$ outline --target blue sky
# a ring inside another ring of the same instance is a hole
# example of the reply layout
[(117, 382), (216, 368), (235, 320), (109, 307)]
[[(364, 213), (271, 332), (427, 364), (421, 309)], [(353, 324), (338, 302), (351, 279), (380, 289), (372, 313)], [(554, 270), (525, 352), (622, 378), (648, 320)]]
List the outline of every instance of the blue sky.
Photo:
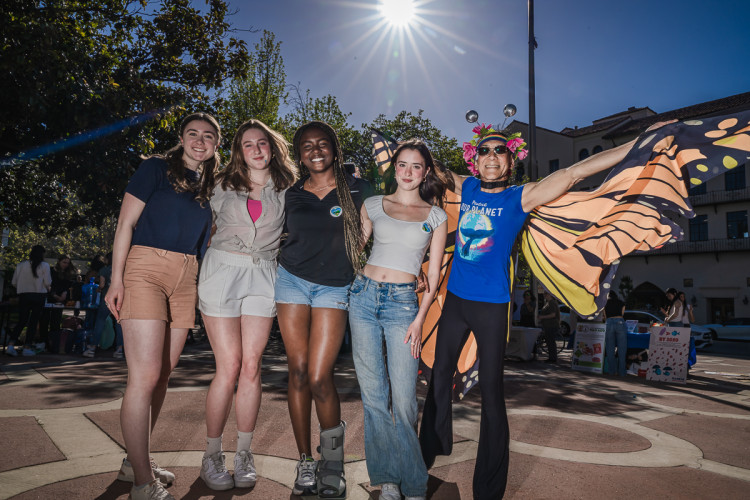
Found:
[[(416, 113), (420, 108), (445, 134), (462, 141), (472, 134), (463, 117), (468, 109), (478, 110), (481, 122), (501, 121), (504, 104), (513, 102), (518, 108), (517, 120), (528, 121), (527, 0), (418, 0), (417, 19), (406, 32), (399, 32), (384, 24), (377, 10), (378, 0), (280, 0), (263, 2), (230, 0), (230, 7), (238, 12), (229, 19), (235, 28), (270, 29), (281, 42), (288, 83), (300, 83), (302, 88), (309, 88), (313, 97), (333, 94), (344, 111), (353, 113), (349, 122), (356, 126), (372, 121), (380, 112), (391, 117), (403, 109)], [(633, 107), (648, 106), (657, 113), (750, 90), (750, 0), (716, 0), (711, 2), (688, 0), (535, 0), (535, 30), (538, 46), (535, 53), (537, 126), (558, 130), (568, 126), (587, 126), (592, 120)], [(261, 33), (240, 34), (252, 48)]]

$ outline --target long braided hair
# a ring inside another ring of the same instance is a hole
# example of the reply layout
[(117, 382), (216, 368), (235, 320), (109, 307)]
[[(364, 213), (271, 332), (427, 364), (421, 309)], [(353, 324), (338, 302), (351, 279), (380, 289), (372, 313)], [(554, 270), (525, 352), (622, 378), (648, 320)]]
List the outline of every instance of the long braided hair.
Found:
[(307, 171), (301, 160), (301, 151), (300, 146), (302, 135), (312, 127), (322, 131), (328, 138), (334, 149), (333, 167), (338, 199), (343, 211), (344, 232), (347, 256), (355, 271), (359, 271), (362, 266), (359, 248), (361, 236), (361, 225), (360, 214), (355, 205), (346, 179), (347, 175), (343, 163), (343, 156), (339, 140), (335, 131), (329, 124), (321, 121), (312, 121), (299, 127), (295, 133), (293, 140), (293, 149), (295, 158), (299, 165), (301, 172)]

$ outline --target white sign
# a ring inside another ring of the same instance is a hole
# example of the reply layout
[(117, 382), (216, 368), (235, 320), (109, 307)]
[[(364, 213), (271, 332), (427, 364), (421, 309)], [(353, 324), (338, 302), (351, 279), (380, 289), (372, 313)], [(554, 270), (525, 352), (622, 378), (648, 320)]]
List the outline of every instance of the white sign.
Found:
[(661, 381), (685, 384), (687, 377), (687, 369), (691, 328), (662, 326), (655, 326), (650, 328), (650, 341), (649, 346), (647, 380)]
[(575, 334), (575, 343), (573, 347), (572, 362), (572, 368), (575, 370), (597, 373), (602, 373), (604, 361), (605, 323), (591, 323), (579, 322)]

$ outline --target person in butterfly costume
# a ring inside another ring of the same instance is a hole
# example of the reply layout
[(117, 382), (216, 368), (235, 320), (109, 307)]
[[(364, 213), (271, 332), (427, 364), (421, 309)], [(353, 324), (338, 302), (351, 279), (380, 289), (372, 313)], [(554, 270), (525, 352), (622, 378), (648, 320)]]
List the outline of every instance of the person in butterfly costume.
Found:
[(511, 254), (518, 235), (532, 210), (563, 195), (581, 180), (618, 164), (632, 147), (635, 141), (590, 157), (571, 166), (553, 173), (540, 181), (518, 186), (509, 186), (513, 162), (526, 156), (525, 143), (518, 133), (509, 137), (483, 124), (475, 128), (474, 144), (464, 143), (464, 157), (477, 178), (454, 174), (455, 192), (461, 196), (460, 213), (456, 235), (455, 250), (435, 346), (435, 358), (419, 436), (423, 457), (428, 468), (432, 466), (437, 455), (451, 454), (453, 437), (451, 408), (453, 377), (460, 354), (469, 334), (473, 332), (480, 355), (479, 373), (482, 404), (479, 442), (473, 482), (474, 499), (496, 499), (502, 497), (506, 488), (509, 456), (509, 433), (503, 387), (503, 362), (509, 327), (509, 310), (512, 279)]

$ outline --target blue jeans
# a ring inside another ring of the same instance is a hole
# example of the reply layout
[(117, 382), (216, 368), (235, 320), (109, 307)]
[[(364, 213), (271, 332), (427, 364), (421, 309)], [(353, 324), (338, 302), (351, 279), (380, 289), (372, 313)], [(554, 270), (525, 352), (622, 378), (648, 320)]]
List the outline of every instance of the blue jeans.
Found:
[[(92, 337), (88, 339), (88, 344), (98, 346), (100, 343), (102, 334), (107, 318), (110, 314), (109, 310), (102, 299), (97, 309), (96, 314)], [(114, 343), (115, 347), (123, 346), (123, 341), (122, 328), (120, 324), (112, 318), (115, 332), (115, 338)]]
[[(627, 330), (625, 320), (621, 318), (610, 318), (606, 320), (605, 341), (605, 355), (608, 368), (608, 373), (613, 373), (622, 376), (626, 375), (627, 341)], [(615, 371), (615, 347), (617, 347), (617, 368)]]
[[(426, 496), (428, 476), (416, 432), (418, 413), (416, 394), (416, 383), (419, 361), (412, 356), (410, 344), (404, 342), (408, 328), (415, 318), (419, 307), (414, 283), (400, 284), (377, 282), (359, 274), (352, 285), (350, 291), (350, 316), (353, 356), (357, 377), (359, 382), (364, 410), (366, 462), (371, 484), (396, 483), (405, 496)], [(392, 403), (389, 409), (389, 395)]]

